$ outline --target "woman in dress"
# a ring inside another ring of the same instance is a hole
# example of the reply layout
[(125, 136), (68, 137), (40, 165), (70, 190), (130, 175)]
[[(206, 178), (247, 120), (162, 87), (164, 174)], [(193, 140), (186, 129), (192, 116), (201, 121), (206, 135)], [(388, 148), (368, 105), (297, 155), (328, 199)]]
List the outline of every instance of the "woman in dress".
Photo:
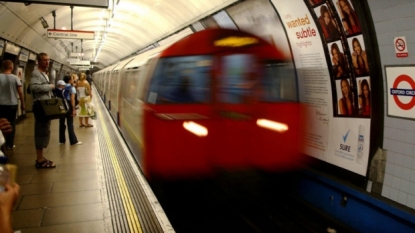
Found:
[[(92, 127), (94, 126), (88, 123), (89, 119), (90, 116), (87, 108), (86, 107), (86, 103), (90, 102), (92, 98), (92, 94), (90, 85), (89, 84), (86, 79), (86, 74), (81, 72), (77, 86), (79, 93), (79, 101), (80, 111), (78, 115), (79, 119), (80, 127)], [(85, 124), (83, 124), (83, 119), (85, 119)]]

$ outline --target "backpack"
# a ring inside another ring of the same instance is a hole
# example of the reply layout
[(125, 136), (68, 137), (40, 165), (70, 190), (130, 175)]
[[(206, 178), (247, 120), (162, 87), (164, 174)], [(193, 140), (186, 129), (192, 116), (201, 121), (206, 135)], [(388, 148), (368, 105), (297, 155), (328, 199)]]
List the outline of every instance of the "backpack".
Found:
[[(69, 93), (71, 89), (74, 86), (68, 85), (70, 86), (65, 86), (65, 87), (62, 92), (62, 97), (60, 98), (63, 98), (69, 102), (71, 102), (67, 99), (71, 99), (69, 97)], [(77, 97), (77, 95), (75, 92), (75, 105), (76, 107), (79, 103), (79, 101)]]
[(54, 95), (59, 98), (65, 99), (63, 95), (64, 89), (60, 90), (59, 88), (55, 88), (53, 91)]

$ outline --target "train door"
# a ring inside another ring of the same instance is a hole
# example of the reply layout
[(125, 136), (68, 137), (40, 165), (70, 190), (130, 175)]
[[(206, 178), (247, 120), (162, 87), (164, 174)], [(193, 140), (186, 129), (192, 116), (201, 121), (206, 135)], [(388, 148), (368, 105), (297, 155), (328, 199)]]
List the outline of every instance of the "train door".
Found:
[(151, 172), (150, 176), (156, 175), (165, 178), (184, 176), (210, 173), (209, 158), (209, 135), (212, 128), (211, 119), (212, 115), (211, 92), (211, 74), (212, 60), (211, 56), (196, 56), (163, 58), (159, 60), (151, 79), (144, 109), (144, 120), (145, 160), (145, 167)]
[(300, 165), (302, 161), (305, 157), (299, 153), (301, 145), (299, 138), (300, 134), (301, 117), (301, 106), (298, 102), (298, 98), (296, 76), (292, 62), (276, 61), (265, 61), (260, 65), (260, 77), (258, 81), (257, 101), (255, 113), (256, 120), (254, 128), (256, 144), (262, 145), (255, 150), (255, 156), (250, 156), (251, 164), (262, 169), (277, 169), (281, 171), (285, 169), (290, 169)]
[(257, 83), (258, 71), (255, 64), (256, 60), (255, 56), (248, 54), (231, 54), (217, 56), (215, 62), (215, 83), (213, 87), (215, 95), (214, 98), (215, 102), (214, 107), (215, 121), (211, 137), (213, 147), (212, 148), (211, 156), (213, 165), (218, 168), (246, 168), (250, 162), (248, 156), (252, 151), (254, 137), (252, 128), (255, 123), (255, 116), (254, 93)]
[(251, 54), (231, 54), (217, 57), (217, 66), (215, 90), (215, 114), (218, 120), (215, 127), (220, 133), (213, 135), (214, 145), (218, 145), (212, 153), (212, 159), (215, 166), (220, 167), (240, 169), (260, 168), (265, 169), (273, 169), (288, 166), (293, 161), (292, 156), (298, 155), (298, 128), (299, 106), (296, 100), (296, 94), (295, 76), (293, 72), (272, 63), (264, 61)]

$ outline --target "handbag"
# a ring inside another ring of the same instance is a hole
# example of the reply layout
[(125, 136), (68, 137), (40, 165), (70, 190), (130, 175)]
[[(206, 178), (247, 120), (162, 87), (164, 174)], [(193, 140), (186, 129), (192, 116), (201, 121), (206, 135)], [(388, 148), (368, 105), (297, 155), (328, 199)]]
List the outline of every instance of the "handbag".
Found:
[(38, 100), (34, 101), (33, 111), (36, 118), (36, 119), (49, 120), (58, 119), (66, 116), (69, 109), (69, 107), (67, 101), (61, 98), (49, 98), (51, 99), (46, 99)]
[(89, 89), (85, 87), (85, 95), (88, 96), (90, 95), (90, 90)]

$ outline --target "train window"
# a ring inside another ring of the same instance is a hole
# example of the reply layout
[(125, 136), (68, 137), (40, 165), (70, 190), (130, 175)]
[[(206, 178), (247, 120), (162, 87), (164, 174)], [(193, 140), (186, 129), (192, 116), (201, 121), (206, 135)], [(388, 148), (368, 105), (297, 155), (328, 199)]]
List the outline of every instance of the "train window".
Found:
[(261, 92), (260, 101), (267, 102), (292, 101), (298, 101), (297, 89), (295, 72), (292, 63), (272, 62), (267, 62), (264, 67), (263, 77), (261, 79)]
[(150, 83), (150, 88), (147, 100), (149, 103), (158, 104), (178, 104), (201, 103), (206, 103), (210, 102), (210, 74), (212, 63), (212, 56), (189, 56), (187, 57), (182, 57), (164, 58), (160, 59)]
[(122, 88), (122, 94), (126, 101), (130, 102), (131, 104), (135, 103), (132, 101), (137, 98), (138, 94), (137, 85), (137, 81), (139, 76), (140, 70), (132, 70), (126, 72), (124, 83), (125, 83)]
[(218, 97), (220, 102), (232, 104), (237, 104), (246, 102), (247, 97), (252, 96), (255, 86), (257, 82), (257, 78), (254, 76), (257, 72), (257, 66), (255, 65), (256, 59), (253, 55), (245, 54), (232, 54), (234, 55), (223, 56), (221, 60), (222, 68), (221, 74), (218, 78), (219, 87), (218, 92)]

